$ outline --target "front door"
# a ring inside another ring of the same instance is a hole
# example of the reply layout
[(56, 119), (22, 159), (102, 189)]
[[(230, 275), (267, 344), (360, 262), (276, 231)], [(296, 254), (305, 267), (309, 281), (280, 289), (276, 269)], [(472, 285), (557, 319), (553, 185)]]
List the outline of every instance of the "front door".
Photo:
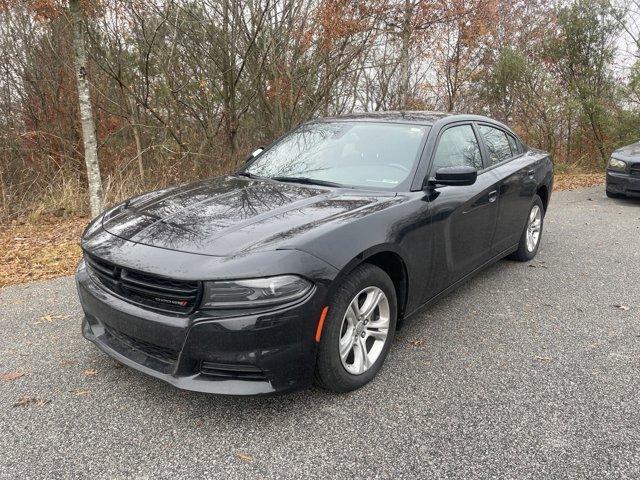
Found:
[[(433, 274), (446, 279), (444, 287), (449, 286), (492, 258), (492, 243), (497, 218), (498, 204), (497, 178), (492, 171), (479, 172), (476, 183), (469, 186), (448, 186), (438, 187), (432, 192), (430, 200), (434, 247)], [(484, 168), (476, 131), (472, 125), (464, 123), (448, 127), (440, 133), (430, 171), (430, 177), (434, 176), (437, 169), (443, 167), (466, 165), (474, 167), (480, 171)]]

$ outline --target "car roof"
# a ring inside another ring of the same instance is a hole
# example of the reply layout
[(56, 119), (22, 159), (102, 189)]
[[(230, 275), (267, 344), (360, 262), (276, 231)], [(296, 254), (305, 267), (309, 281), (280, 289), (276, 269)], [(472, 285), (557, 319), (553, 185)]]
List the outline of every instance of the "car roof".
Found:
[(337, 116), (320, 118), (313, 121), (368, 121), (375, 122), (406, 123), (431, 125), (441, 120), (447, 120), (447, 123), (454, 121), (485, 121), (500, 125), (503, 125), (499, 122), (486, 116), (462, 114), (451, 112), (429, 111), (378, 111), (374, 112), (369, 112), (353, 113)]

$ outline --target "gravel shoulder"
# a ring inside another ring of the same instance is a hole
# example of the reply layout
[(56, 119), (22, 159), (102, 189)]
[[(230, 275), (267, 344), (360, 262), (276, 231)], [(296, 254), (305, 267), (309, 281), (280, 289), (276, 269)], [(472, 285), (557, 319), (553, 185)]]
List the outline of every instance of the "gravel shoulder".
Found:
[[(527, 265), (502, 260), (424, 312), (399, 331), (385, 367), (371, 385), (347, 395), (333, 395), (317, 389), (267, 398), (232, 398), (185, 392), (116, 364), (80, 336), (81, 313), (71, 276), (0, 289), (0, 446), (0, 478), (298, 478), (303, 477), (358, 478), (640, 478), (640, 202), (607, 199), (601, 186), (553, 194), (539, 256)], [(11, 372), (25, 373), (18, 379), (3, 376)]]

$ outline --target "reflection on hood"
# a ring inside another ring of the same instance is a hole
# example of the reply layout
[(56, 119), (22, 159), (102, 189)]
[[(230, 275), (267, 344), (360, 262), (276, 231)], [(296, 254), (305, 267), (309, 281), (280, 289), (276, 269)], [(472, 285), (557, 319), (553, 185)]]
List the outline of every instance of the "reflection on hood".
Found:
[(640, 162), (640, 142), (635, 143), (618, 149), (613, 152), (612, 156), (619, 159), (629, 161), (633, 161)]
[(103, 228), (114, 235), (137, 243), (186, 252), (225, 256), (247, 251), (275, 248), (312, 230), (319, 229), (331, 224), (371, 213), (394, 203), (394, 195), (377, 194), (341, 189), (333, 190), (328, 188), (250, 179), (230, 176), (212, 179), (144, 195), (134, 199), (103, 218)]

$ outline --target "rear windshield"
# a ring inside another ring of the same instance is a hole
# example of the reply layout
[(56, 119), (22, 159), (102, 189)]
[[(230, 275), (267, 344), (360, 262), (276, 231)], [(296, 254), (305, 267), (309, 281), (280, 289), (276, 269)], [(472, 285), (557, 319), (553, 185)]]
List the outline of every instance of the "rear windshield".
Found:
[(407, 179), (417, 159), (422, 139), (429, 130), (429, 126), (386, 123), (360, 122), (323, 122), (304, 125), (284, 137), (272, 147), (257, 157), (245, 170), (256, 175), (266, 177), (301, 177), (353, 186), (384, 188), (393, 189)]

